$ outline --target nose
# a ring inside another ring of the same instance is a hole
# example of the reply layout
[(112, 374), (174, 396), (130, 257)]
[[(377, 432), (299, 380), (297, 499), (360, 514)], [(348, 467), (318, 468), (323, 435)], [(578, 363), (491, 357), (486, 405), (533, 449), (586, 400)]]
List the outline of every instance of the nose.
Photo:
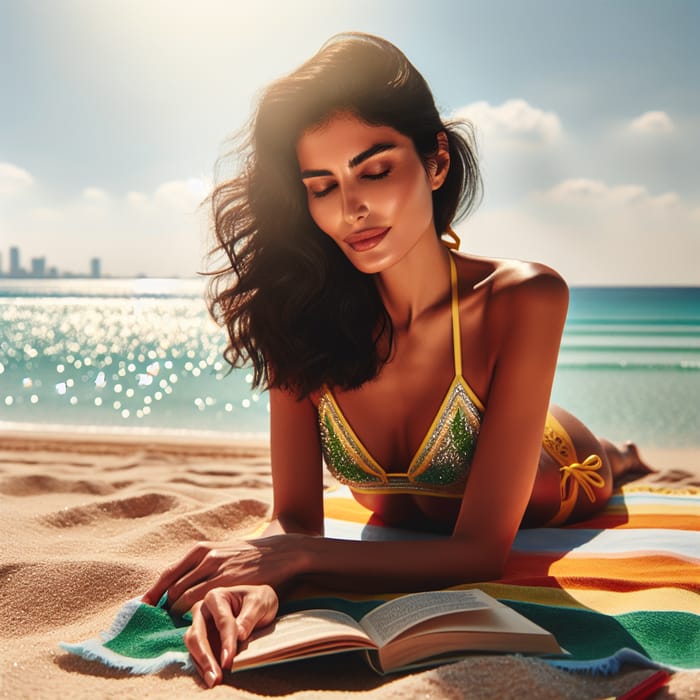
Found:
[(366, 201), (355, 188), (350, 188), (342, 192), (342, 197), (343, 217), (346, 223), (350, 224), (354, 224), (367, 216), (369, 212), (369, 207)]

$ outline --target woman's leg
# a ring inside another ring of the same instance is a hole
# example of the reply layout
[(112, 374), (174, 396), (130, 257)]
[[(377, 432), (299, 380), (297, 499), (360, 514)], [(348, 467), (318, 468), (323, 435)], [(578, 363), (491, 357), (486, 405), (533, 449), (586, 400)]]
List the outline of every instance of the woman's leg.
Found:
[(630, 442), (626, 442), (622, 445), (618, 446), (603, 438), (598, 439), (606, 454), (611, 467), (613, 478), (616, 482), (628, 474), (634, 473), (643, 474), (652, 473), (655, 471), (643, 461), (638, 453), (638, 449), (634, 443)]
[[(576, 456), (575, 462), (582, 463), (588, 458), (597, 455), (600, 459), (600, 467), (594, 472), (602, 478), (602, 485), (590, 484), (588, 491), (592, 494), (594, 500), (590, 499), (584, 488), (578, 487), (574, 507), (565, 522), (572, 522), (590, 517), (606, 504), (612, 492), (614, 482), (631, 473), (647, 473), (654, 471), (641, 460), (635, 445), (629, 442), (619, 447), (607, 440), (598, 438), (577, 418), (558, 406), (551, 406), (550, 411), (567, 433), (575, 450)], [(543, 448), (538, 473), (530, 502), (523, 521), (524, 526), (533, 526), (546, 524), (556, 516), (561, 506), (562, 463), (557, 460)], [(565, 490), (567, 494), (573, 493), (575, 477), (569, 475)]]

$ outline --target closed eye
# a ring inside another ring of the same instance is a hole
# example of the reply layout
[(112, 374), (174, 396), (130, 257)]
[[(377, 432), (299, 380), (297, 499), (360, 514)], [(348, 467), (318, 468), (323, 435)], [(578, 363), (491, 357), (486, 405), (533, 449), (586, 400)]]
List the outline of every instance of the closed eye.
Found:
[(388, 176), (391, 172), (391, 168), (389, 168), (384, 171), (375, 174), (369, 173), (363, 175), (362, 177), (366, 179), (373, 180), (379, 180), (384, 178)]
[(310, 195), (314, 198), (321, 198), (327, 196), (331, 191), (337, 187), (337, 184), (333, 184), (322, 190), (309, 190)]
[[(337, 183), (334, 183), (321, 190), (309, 190), (309, 194), (316, 199), (325, 197), (333, 191), (337, 187)], [(361, 176), (364, 179), (374, 181), (380, 180), (388, 176), (392, 171), (391, 167), (378, 173), (366, 173)]]

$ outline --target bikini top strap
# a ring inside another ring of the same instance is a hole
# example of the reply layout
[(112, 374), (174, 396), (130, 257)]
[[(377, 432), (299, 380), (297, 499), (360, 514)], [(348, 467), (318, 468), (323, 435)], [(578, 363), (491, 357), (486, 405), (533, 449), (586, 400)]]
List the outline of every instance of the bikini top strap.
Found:
[(459, 310), (458, 279), (456, 266), (452, 254), (449, 253), (451, 285), (451, 307), (452, 325), (453, 347), (455, 375), (460, 377), (462, 374), (461, 334)]

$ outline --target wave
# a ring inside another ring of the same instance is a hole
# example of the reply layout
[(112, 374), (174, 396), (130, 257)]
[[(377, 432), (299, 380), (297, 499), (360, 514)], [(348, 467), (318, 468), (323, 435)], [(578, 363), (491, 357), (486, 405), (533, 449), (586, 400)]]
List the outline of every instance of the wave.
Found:
[(188, 443), (201, 442), (211, 446), (212, 441), (226, 436), (226, 444), (230, 445), (238, 441), (268, 441), (270, 432), (265, 430), (253, 431), (237, 431), (226, 428), (205, 430), (201, 429), (99, 425), (88, 423), (68, 423), (64, 424), (47, 422), (13, 421), (0, 420), (0, 432), (6, 435), (13, 434), (28, 434), (59, 435), (63, 437), (90, 438), (99, 438), (103, 439), (124, 437), (133, 438), (166, 438), (171, 441), (177, 440)]
[(666, 353), (677, 352), (696, 353), (700, 354), (700, 345), (660, 344), (649, 342), (643, 342), (638, 345), (624, 344), (594, 343), (582, 344), (584, 343), (569, 342), (565, 337), (561, 345), (561, 349), (571, 352), (583, 352), (638, 353), (642, 352), (651, 353)]
[(567, 329), (583, 330), (589, 328), (611, 330), (618, 329), (622, 332), (636, 329), (646, 331), (659, 327), (666, 331), (671, 327), (675, 326), (682, 330), (700, 329), (700, 316), (696, 314), (684, 316), (659, 316), (649, 317), (633, 316), (625, 317), (621, 316), (613, 317), (569, 317), (566, 322)]
[(99, 279), (78, 278), (74, 279), (42, 279), (32, 280), (0, 279), (0, 298), (31, 298), (37, 300), (55, 298), (63, 299), (72, 297), (102, 299), (111, 298), (117, 299), (152, 298), (202, 298), (205, 286), (204, 280), (196, 278), (103, 278)]
[(697, 372), (700, 370), (700, 360), (682, 361), (670, 363), (658, 362), (637, 362), (626, 360), (609, 361), (611, 360), (591, 361), (590, 359), (578, 361), (576, 360), (567, 359), (561, 360), (557, 363), (557, 369), (603, 370), (614, 370), (618, 371), (633, 370), (660, 371)]

